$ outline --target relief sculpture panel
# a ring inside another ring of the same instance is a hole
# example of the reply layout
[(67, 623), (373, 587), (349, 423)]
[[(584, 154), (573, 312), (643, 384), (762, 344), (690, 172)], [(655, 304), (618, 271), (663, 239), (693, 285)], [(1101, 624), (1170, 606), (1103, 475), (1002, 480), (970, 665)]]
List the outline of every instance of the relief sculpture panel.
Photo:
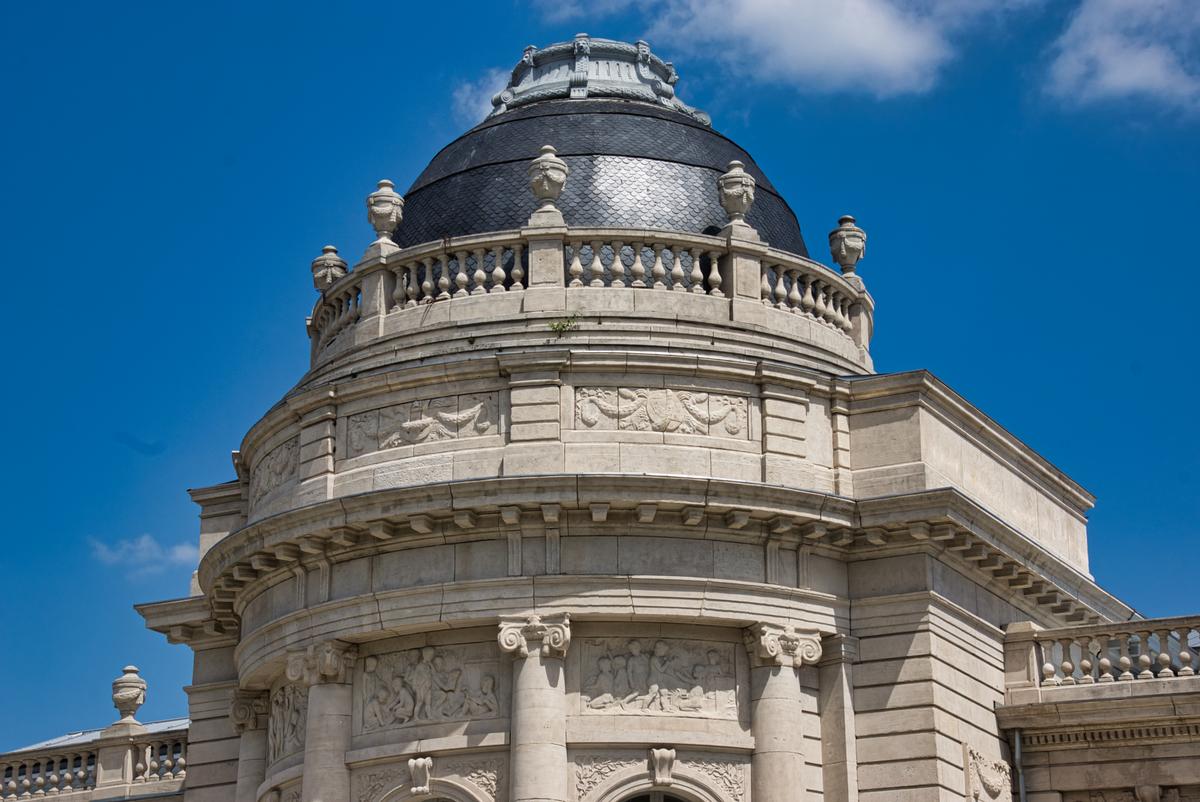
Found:
[(666, 715), (729, 719), (738, 719), (735, 646), (727, 643), (672, 640), (645, 641), (638, 639), (605, 638), (584, 640), (581, 647), (580, 687), (583, 711), (588, 714), (621, 714)]
[(464, 646), (440, 647), (428, 646), (366, 657), (363, 662), (362, 682), (356, 685), (362, 733), (427, 723), (467, 721), (507, 716), (506, 688), (500, 681), (499, 659), (492, 644), (473, 644)]
[(269, 761), (273, 762), (283, 757), (303, 750), (305, 742), (307, 705), (307, 688), (296, 684), (285, 684), (276, 689), (270, 696), (270, 715), (268, 725), (268, 739)]
[(749, 439), (748, 414), (748, 399), (744, 397), (695, 391), (654, 388), (638, 388), (580, 387), (576, 389), (575, 404), (576, 428), (580, 430), (612, 430), (691, 434), (740, 439)]
[(498, 392), (487, 392), (420, 400), (350, 415), (347, 419), (347, 457), (354, 457), (379, 450), (423, 443), (482, 436), (498, 433)]
[(298, 436), (278, 445), (259, 461), (252, 474), (249, 489), (251, 506), (256, 505), (271, 492), (286, 483), (295, 479), (297, 475), (299, 450), (299, 440)]

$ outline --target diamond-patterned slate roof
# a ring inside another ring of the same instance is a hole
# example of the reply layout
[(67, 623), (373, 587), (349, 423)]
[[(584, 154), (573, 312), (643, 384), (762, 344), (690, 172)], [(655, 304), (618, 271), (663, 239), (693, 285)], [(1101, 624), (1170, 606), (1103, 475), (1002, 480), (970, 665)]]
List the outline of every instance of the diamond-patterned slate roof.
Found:
[(527, 185), (527, 166), (542, 144), (553, 144), (572, 170), (559, 203), (568, 225), (659, 228), (712, 233), (728, 222), (717, 196), (717, 180), (731, 160), (741, 160), (758, 182), (756, 200), (746, 220), (773, 246), (804, 255), (808, 254), (794, 214), (746, 152), (727, 138), (679, 113), (644, 102), (567, 100), (538, 103), (491, 118), (448, 145), (432, 161), (405, 195), (404, 220), (394, 237), (402, 247), (451, 236), (522, 227), (536, 205)]

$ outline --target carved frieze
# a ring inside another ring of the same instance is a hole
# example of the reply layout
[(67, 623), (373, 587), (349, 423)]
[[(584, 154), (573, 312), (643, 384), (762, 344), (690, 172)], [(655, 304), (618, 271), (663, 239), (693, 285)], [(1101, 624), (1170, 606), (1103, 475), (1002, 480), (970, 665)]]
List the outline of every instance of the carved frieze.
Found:
[(380, 450), (423, 443), (482, 436), (496, 433), (498, 429), (498, 395), (495, 391), (419, 400), (351, 415), (347, 417), (347, 457), (354, 457)]
[[(469, 782), (493, 800), (503, 798), (504, 759), (487, 755), (458, 757), (447, 762), (435, 761), (428, 756), (403, 760), (393, 764), (373, 767), (353, 772), (351, 798), (357, 802), (377, 802), (396, 789), (401, 788), (416, 796), (431, 794), (437, 798), (436, 785), (439, 779), (456, 779)], [(413, 788), (427, 788), (425, 792), (416, 792)]]
[(287, 683), (275, 689), (270, 698), (270, 714), (268, 726), (268, 738), (269, 760), (272, 762), (304, 749), (305, 740), (308, 695), (306, 687), (293, 683)]
[(581, 647), (580, 688), (583, 711), (588, 714), (618, 714), (663, 715), (731, 719), (738, 719), (738, 708), (735, 649), (734, 644), (673, 639), (646, 640), (622, 638), (594, 638), (584, 640)]
[(298, 435), (275, 447), (262, 458), (252, 473), (249, 492), (251, 505), (256, 505), (269, 494), (286, 483), (295, 480), (298, 468), (299, 440)]
[(1012, 802), (1012, 783), (1011, 770), (1008, 764), (1001, 760), (992, 760), (971, 746), (964, 744), (964, 768), (966, 776), (967, 798), (972, 801), (995, 802)]
[(433, 722), (454, 722), (497, 718), (508, 714), (505, 682), (501, 684), (499, 658), (491, 644), (471, 644), (459, 646), (434, 647), (428, 646), (366, 657), (363, 662), (362, 682), (356, 684), (357, 705), (360, 713), (361, 731), (365, 733)]
[(656, 388), (604, 387), (578, 387), (575, 396), (575, 428), (581, 430), (618, 430), (705, 435), (745, 440), (749, 438), (748, 416), (748, 399), (744, 397), (694, 391)]

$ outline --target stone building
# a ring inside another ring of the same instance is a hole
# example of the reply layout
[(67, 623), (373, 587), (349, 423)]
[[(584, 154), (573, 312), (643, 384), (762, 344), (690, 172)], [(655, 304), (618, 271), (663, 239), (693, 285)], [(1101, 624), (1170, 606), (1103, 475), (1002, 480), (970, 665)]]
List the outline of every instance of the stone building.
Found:
[(848, 215), (827, 235), (833, 267), (813, 260), (794, 214), (751, 157), (675, 96), (676, 71), (647, 47), (582, 36), (524, 54), (489, 118), (441, 150), (402, 198), (386, 180), (366, 200), (375, 239), (353, 267), (331, 246), (311, 264), (318, 297), (307, 323), (312, 367), (243, 439), (231, 482), (190, 491), (200, 510), (200, 562), (188, 597), (139, 606), (148, 626), (195, 651), (187, 721), (143, 726), (133, 716), (145, 688), (132, 667), (113, 687), (121, 722), (0, 757), (0, 800), (67, 794), (95, 799), (182, 796), (185, 802), (547, 802), (1023, 799), (1062, 802), (1200, 800), (1200, 696), (1193, 663), (1200, 618), (1145, 620), (1094, 583), (1088, 569), (1085, 490), (927, 372), (876, 374), (870, 355), (874, 302), (857, 270), (867, 237)]

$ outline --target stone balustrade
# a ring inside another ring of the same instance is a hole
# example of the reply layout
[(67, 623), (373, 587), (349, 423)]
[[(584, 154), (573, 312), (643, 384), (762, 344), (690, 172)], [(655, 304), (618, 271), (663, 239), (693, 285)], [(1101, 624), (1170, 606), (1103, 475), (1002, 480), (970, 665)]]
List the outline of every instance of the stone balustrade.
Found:
[[(427, 305), (483, 296), (519, 293), (530, 287), (529, 250), (532, 242), (545, 242), (547, 234), (528, 229), (446, 239), (369, 256), (323, 291), (307, 321), (314, 364), (341, 335), (368, 318), (406, 314), (421, 315)], [(551, 241), (560, 245), (546, 251), (538, 288), (672, 291), (733, 302), (738, 299), (730, 241), (721, 237), (678, 232), (629, 229), (566, 228), (552, 232)], [(763, 255), (751, 254), (758, 274), (753, 283), (758, 289), (753, 299), (782, 314), (802, 316), (825, 325), (849, 339), (865, 353), (869, 345), (872, 310), (870, 299), (860, 282), (848, 280), (823, 264), (768, 247)], [(497, 314), (511, 314), (513, 307), (507, 306)]]
[(1195, 676), (1194, 655), (1188, 641), (1191, 632), (1200, 633), (1200, 617), (1132, 621), (1121, 625), (1099, 625), (1048, 630), (1038, 633), (1036, 641), (1044, 686), (1062, 686)]
[(1200, 617), (1189, 617), (1133, 620), (1121, 623), (1106, 623), (1050, 629), (1041, 629), (1028, 624), (1011, 627), (1006, 637), (1006, 645), (1010, 693), (1021, 688), (1036, 688), (1043, 692), (1062, 688), (1150, 680), (1192, 679), (1196, 677), (1197, 649), (1200, 642)]
[(97, 753), (94, 748), (27, 755), (9, 755), (0, 761), (0, 800), (27, 799), (38, 797), (69, 794), (94, 790), (96, 779)]
[(134, 739), (123, 736), (107, 738), (98, 732), (84, 744), (34, 749), (0, 756), (0, 800), (18, 800), (87, 793), (102, 789), (147, 786), (135, 794), (151, 793), (151, 788), (168, 791), (182, 784), (187, 772), (187, 723), (183, 722), (180, 729)]

